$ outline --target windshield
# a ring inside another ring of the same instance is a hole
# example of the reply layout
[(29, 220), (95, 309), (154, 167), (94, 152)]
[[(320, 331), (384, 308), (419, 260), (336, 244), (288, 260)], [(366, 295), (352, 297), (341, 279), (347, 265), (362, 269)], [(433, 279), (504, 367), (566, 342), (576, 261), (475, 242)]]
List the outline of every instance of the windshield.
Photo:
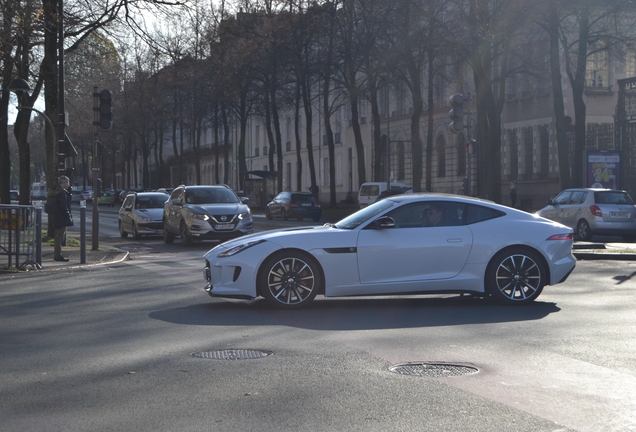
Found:
[(338, 222), (334, 227), (341, 229), (354, 229), (361, 225), (388, 209), (396, 205), (395, 202), (389, 199), (385, 199), (362, 209), (357, 212)]
[(160, 196), (138, 196), (135, 205), (137, 209), (144, 209), (163, 208), (166, 201), (168, 197)]
[(228, 203), (238, 203), (238, 198), (231, 190), (221, 187), (215, 187), (213, 188), (198, 188), (188, 189), (185, 194), (185, 199), (187, 204), (205, 204)]

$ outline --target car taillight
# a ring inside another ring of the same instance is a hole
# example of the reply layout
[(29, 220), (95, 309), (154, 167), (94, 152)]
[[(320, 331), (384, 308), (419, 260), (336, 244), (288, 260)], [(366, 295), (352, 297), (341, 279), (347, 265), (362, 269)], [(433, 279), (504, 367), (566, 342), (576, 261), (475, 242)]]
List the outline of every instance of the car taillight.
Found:
[(596, 205), (592, 205), (591, 207), (590, 205), (590, 212), (595, 216), (602, 217), (602, 212), (600, 208)]
[(573, 240), (573, 233), (569, 233), (567, 234), (559, 234), (553, 235), (546, 239), (549, 241), (550, 240)]
[(296, 203), (290, 203), (290, 207), (298, 207), (298, 204)]
[(314, 206), (314, 207), (319, 208), (321, 207), (319, 203), (315, 203)]

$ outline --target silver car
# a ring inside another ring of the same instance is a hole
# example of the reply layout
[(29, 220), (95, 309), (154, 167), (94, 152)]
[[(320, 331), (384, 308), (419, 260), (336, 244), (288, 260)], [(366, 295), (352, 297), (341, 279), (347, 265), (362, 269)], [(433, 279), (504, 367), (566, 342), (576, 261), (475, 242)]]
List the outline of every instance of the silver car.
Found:
[(618, 190), (587, 188), (575, 188), (564, 190), (552, 200), (548, 201), (547, 206), (536, 212), (539, 216), (559, 222), (574, 229), (575, 233), (581, 240), (590, 241), (594, 235), (620, 235), (627, 241), (636, 241), (636, 206), (627, 192)]
[(126, 238), (130, 232), (135, 239), (139, 239), (143, 235), (161, 235), (163, 226), (162, 220), (164, 205), (168, 197), (165, 193), (149, 192), (147, 193), (132, 193), (127, 195), (123, 202), (119, 212), (119, 230), (122, 238)]

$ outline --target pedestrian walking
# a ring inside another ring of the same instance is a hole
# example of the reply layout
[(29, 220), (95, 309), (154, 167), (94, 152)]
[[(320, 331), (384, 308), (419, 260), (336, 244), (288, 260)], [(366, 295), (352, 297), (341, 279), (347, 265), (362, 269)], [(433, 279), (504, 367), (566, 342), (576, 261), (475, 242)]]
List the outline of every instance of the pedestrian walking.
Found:
[(509, 187), (511, 203), (511, 207), (515, 207), (517, 199), (517, 181), (516, 179), (512, 181), (511, 180)]
[(59, 179), (59, 184), (56, 188), (49, 191), (47, 198), (46, 210), (48, 214), (49, 222), (52, 226), (54, 230), (54, 261), (61, 261), (66, 262), (70, 260), (61, 254), (61, 247), (66, 244), (66, 236), (67, 226), (73, 226), (71, 210), (71, 194), (68, 189), (69, 187), (69, 178), (62, 175)]

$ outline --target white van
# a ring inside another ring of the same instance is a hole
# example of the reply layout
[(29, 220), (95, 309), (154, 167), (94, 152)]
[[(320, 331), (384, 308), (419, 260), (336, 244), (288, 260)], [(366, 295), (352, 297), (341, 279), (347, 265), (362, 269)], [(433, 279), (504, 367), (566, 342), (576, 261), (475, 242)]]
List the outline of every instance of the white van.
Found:
[[(375, 202), (377, 198), (381, 193), (387, 189), (387, 182), (366, 182), (361, 185), (358, 196), (359, 208), (363, 208)], [(391, 182), (390, 185), (391, 189), (395, 189), (410, 188), (407, 184)]]

